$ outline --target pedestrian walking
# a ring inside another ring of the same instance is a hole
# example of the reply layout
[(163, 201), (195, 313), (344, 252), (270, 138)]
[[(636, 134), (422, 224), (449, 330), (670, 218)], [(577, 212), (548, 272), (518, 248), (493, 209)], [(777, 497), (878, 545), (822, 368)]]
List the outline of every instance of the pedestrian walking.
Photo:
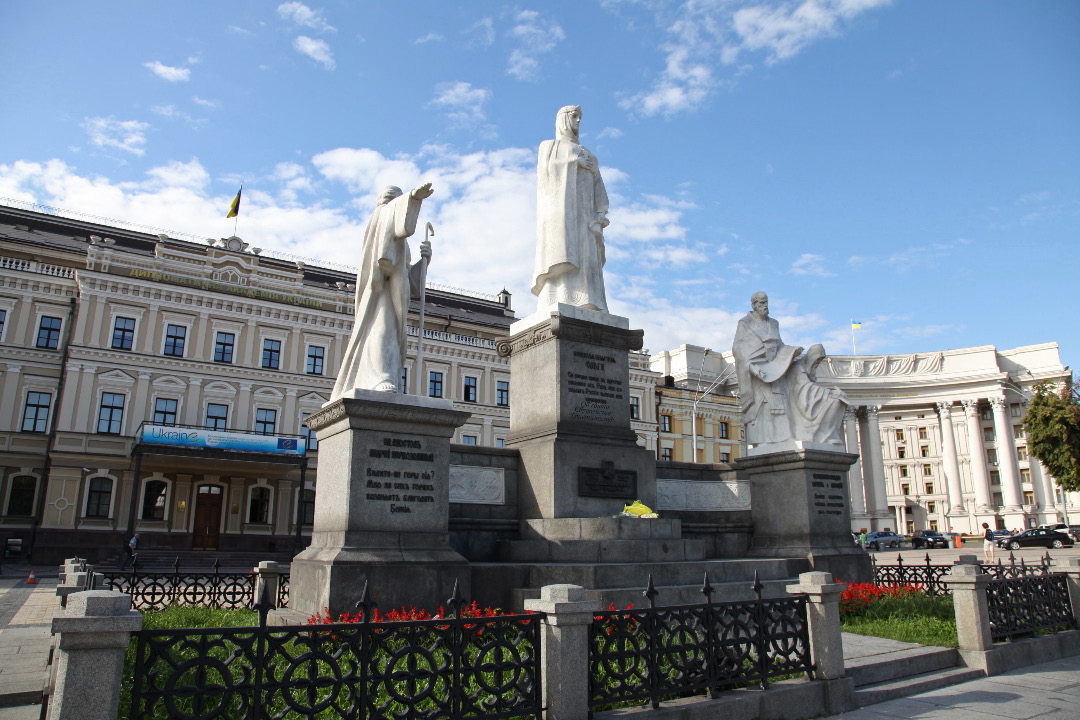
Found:
[(137, 554), (137, 545), (139, 536), (136, 532), (125, 545), (125, 549), (127, 554), (120, 566), (121, 571), (126, 569), (128, 565), (135, 561)]
[(993, 562), (995, 553), (995, 544), (993, 531), (989, 527), (988, 523), (983, 522), (982, 525), (984, 532), (983, 552), (985, 562), (989, 563)]

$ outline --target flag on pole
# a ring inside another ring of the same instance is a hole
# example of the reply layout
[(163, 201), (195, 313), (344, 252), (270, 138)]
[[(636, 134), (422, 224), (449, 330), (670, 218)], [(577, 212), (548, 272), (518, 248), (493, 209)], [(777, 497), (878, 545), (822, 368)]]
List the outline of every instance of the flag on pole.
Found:
[(862, 324), (860, 321), (856, 321), (852, 320), (851, 324), (853, 329), (857, 329), (861, 328)]
[(227, 218), (233, 218), (238, 216), (240, 207), (242, 188), (242, 184), (240, 189), (232, 202)]

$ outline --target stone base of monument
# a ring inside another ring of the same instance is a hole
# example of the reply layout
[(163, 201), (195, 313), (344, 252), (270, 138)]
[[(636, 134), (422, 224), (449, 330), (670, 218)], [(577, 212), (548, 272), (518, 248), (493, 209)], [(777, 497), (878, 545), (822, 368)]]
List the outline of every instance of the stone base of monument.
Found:
[(450, 440), (455, 430), (467, 420), (470, 413), (453, 410), (452, 401), (372, 391), (354, 391), (354, 396), (329, 403), (306, 420), (319, 439), (319, 474), (311, 545), (294, 558), (291, 567), (289, 613), (279, 613), (279, 617), (305, 618), (328, 609), (332, 617), (353, 611), (366, 581), (370, 595), (384, 612), (396, 607), (436, 608), (450, 598), (456, 580), (463, 598), (470, 595), (468, 561), (450, 547), (448, 533)]
[(814, 570), (830, 572), (840, 581), (871, 582), (872, 572), (869, 555), (855, 545), (851, 530), (847, 470), (858, 459), (858, 455), (841, 452), (804, 449), (748, 456), (735, 461), (739, 476), (751, 483), (753, 540), (749, 553), (752, 557), (771, 558), (807, 558)]
[(700, 561), (705, 559), (704, 541), (682, 539), (680, 520), (610, 517), (606, 518), (568, 518), (524, 520), (521, 524), (521, 540), (502, 543), (499, 548), (500, 560), (507, 562), (550, 563), (623, 563)]

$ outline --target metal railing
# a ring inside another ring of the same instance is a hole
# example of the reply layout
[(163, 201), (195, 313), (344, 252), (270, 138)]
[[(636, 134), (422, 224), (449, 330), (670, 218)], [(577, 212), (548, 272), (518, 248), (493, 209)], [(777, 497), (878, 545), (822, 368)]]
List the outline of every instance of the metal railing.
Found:
[[(97, 571), (102, 580), (101, 588), (125, 593), (131, 596), (133, 608), (141, 610), (158, 610), (171, 605), (190, 605), (226, 609), (238, 609), (251, 607), (257, 576), (255, 572), (221, 573), (220, 562), (216, 559), (211, 572), (182, 572), (178, 557), (171, 571), (140, 571), (136, 561), (129, 570), (107, 571)], [(288, 607), (289, 574), (281, 573), (279, 581), (277, 607)]]
[[(448, 618), (398, 622), (366, 622), (274, 627), (266, 624), (269, 602), (259, 603), (260, 621), (257, 627), (138, 631), (129, 718), (140, 720), (151, 718), (243, 718), (250, 720), (329, 717), (362, 720), (393, 718), (397, 720), (499, 720), (506, 718), (541, 718), (540, 663), (540, 614), (487, 617), (463, 617), (461, 600), (451, 599)], [(369, 605), (358, 613), (371, 618)]]
[[(885, 587), (915, 586), (929, 596), (952, 594), (946, 582), (954, 565), (950, 564), (933, 564), (928, 553), (923, 564), (904, 564), (903, 557), (898, 554), (896, 564), (888, 565), (878, 563), (875, 557), (871, 555), (874, 584)], [(996, 564), (979, 564), (981, 571), (995, 579), (1017, 578), (1046, 575), (1051, 572), (1051, 559), (1048, 553), (1036, 563), (1028, 564), (1023, 558), (1019, 562), (1011, 552), (1007, 565), (999, 557)]]
[(770, 679), (805, 672), (810, 678), (814, 669), (810, 650), (806, 595), (798, 595), (775, 599), (761, 599), (762, 585), (755, 574), (753, 601), (713, 603), (711, 586), (706, 575), (702, 589), (704, 604), (662, 607), (655, 607), (656, 592), (650, 575), (646, 595), (650, 608), (602, 611), (594, 615), (589, 631), (590, 713), (617, 703), (647, 700), (657, 709), (663, 698), (707, 693), (713, 698), (720, 690), (755, 683), (766, 689)]
[(1070, 602), (1067, 577), (1064, 573), (998, 579), (990, 582), (986, 589), (991, 635), (993, 641), (1010, 640), (1019, 636), (1029, 636), (1039, 631), (1075, 629), (1077, 625)]

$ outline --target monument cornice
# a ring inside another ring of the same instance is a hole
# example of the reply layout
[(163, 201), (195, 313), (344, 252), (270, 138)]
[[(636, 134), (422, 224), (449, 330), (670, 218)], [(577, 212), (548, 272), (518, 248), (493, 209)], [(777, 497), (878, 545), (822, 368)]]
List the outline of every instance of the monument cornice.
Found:
[(557, 339), (573, 342), (581, 342), (622, 351), (640, 350), (643, 346), (643, 329), (629, 330), (560, 315), (552, 315), (549, 319), (503, 341), (497, 343), (496, 349), (499, 357), (507, 357), (517, 352)]
[[(358, 425), (365, 421), (398, 422), (412, 424), (459, 426), (467, 421), (471, 414), (466, 411), (455, 410), (451, 407), (433, 407), (424, 403), (416, 403), (412, 400), (405, 402), (350, 398), (340, 398), (308, 416), (305, 422), (312, 430), (317, 431), (343, 420), (348, 419), (351, 425)], [(394, 394), (387, 394), (396, 399), (416, 397)]]

